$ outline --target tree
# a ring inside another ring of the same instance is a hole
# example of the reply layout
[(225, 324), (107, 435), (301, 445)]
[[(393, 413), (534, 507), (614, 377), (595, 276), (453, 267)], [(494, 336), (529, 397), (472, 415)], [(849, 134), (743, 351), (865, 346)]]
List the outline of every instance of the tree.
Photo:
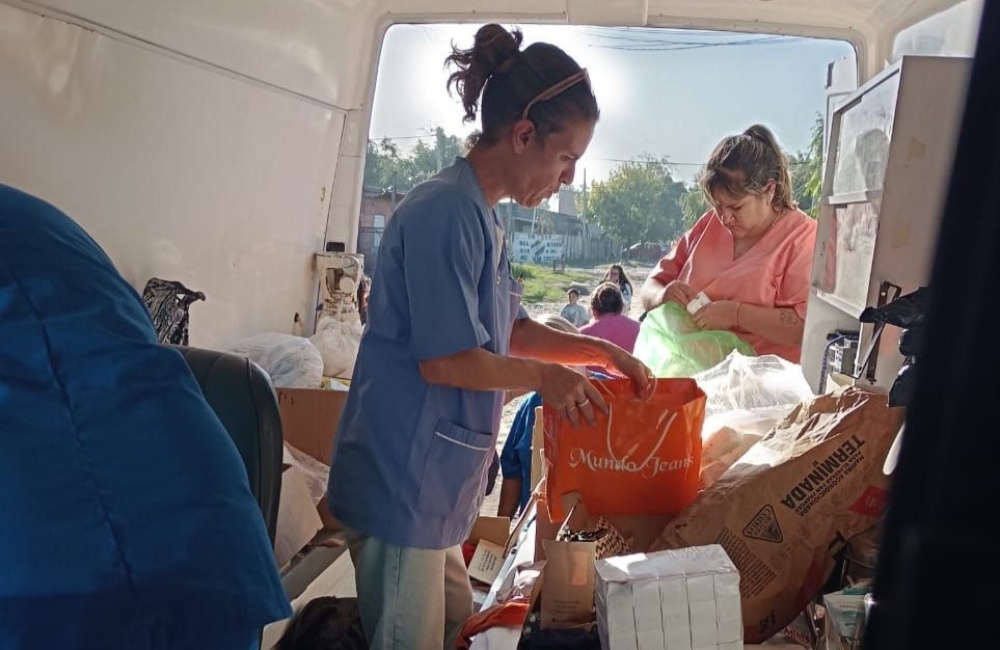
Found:
[(365, 164), (364, 184), (384, 188), (391, 187), (404, 180), (406, 175), (403, 169), (404, 163), (398, 146), (387, 138), (377, 141), (368, 141)]
[(681, 207), (681, 201), (686, 191), (684, 184), (674, 180), (668, 160), (645, 155), (637, 162), (624, 162), (614, 169), (606, 180), (594, 183), (587, 199), (587, 210), (590, 217), (600, 225), (604, 232), (629, 244), (641, 242), (664, 242), (674, 239), (683, 232), (684, 216)]
[(407, 155), (402, 152), (397, 144), (387, 138), (377, 141), (368, 141), (365, 166), (364, 185), (384, 188), (393, 187), (401, 191), (407, 190), (432, 176), (442, 168), (452, 163), (455, 157), (462, 153), (463, 148), (461, 139), (457, 136), (447, 135), (441, 127), (436, 127), (432, 132), (433, 146), (422, 140), (418, 141), (411, 152)]
[(462, 141), (456, 136), (447, 135), (441, 127), (436, 127), (433, 132), (434, 146), (429, 146), (424, 140), (420, 140), (414, 148), (410, 158), (412, 165), (411, 187), (431, 177), (444, 167), (450, 165), (456, 156), (462, 155)]
[(792, 186), (793, 197), (798, 201), (800, 209), (814, 217), (818, 216), (822, 187), (823, 159), (824, 119), (821, 114), (817, 113), (815, 119), (807, 152), (789, 156), (792, 164)]
[(681, 204), (684, 220), (684, 227), (685, 231), (693, 227), (699, 218), (709, 210), (709, 205), (700, 186), (698, 174), (692, 181), (692, 185), (685, 188), (685, 193), (682, 199)]

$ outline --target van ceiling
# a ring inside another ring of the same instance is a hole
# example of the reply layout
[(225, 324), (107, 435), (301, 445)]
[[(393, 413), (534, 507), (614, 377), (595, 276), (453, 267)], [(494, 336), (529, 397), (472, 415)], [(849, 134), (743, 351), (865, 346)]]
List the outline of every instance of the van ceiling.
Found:
[(486, 22), (678, 27), (795, 34), (845, 39), (856, 45), (863, 80), (879, 70), (889, 55), (893, 36), (898, 30), (957, 3), (961, 0), (281, 0), (170, 0), (0, 0), (6, 3), (128, 38), (137, 44), (182, 55), (345, 111), (362, 108), (370, 98), (382, 34), (391, 24), (405, 22)]

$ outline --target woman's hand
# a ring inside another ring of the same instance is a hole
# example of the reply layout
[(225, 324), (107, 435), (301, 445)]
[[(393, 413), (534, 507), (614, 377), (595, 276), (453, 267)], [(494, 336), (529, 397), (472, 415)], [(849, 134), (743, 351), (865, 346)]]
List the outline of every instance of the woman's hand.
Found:
[(645, 364), (624, 350), (612, 345), (608, 355), (608, 359), (603, 366), (612, 373), (619, 374), (632, 379), (638, 396), (644, 397), (652, 386), (653, 373)]
[(693, 319), (697, 326), (704, 330), (720, 330), (731, 331), (737, 327), (737, 311), (739, 307), (738, 301), (721, 300), (710, 303), (699, 310), (694, 314)]
[(574, 428), (579, 426), (581, 414), (588, 424), (592, 426), (596, 423), (594, 415), (595, 409), (607, 414), (608, 410), (607, 403), (592, 382), (583, 375), (565, 366), (558, 364), (545, 364), (541, 377), (541, 384), (538, 391), (543, 402), (559, 410), (570, 422)]
[(661, 305), (671, 301), (675, 302), (686, 308), (687, 304), (691, 302), (696, 297), (697, 293), (688, 285), (678, 280), (674, 280), (666, 285), (663, 289), (660, 303)]

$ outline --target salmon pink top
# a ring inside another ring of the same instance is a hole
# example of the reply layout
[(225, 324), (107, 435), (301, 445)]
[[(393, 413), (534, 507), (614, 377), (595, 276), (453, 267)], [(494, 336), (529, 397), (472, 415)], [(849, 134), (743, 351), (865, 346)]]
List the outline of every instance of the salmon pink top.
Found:
[[(735, 260), (733, 254), (733, 237), (713, 210), (708, 210), (649, 275), (664, 283), (679, 280), (687, 284), (696, 292), (703, 292), (713, 301), (726, 300), (773, 308), (793, 308), (800, 318), (805, 318), (816, 233), (816, 221), (799, 210), (788, 211), (746, 252)], [(775, 354), (795, 363), (800, 361), (800, 346), (779, 345), (754, 334), (737, 329), (736, 333), (750, 343), (758, 354)]]

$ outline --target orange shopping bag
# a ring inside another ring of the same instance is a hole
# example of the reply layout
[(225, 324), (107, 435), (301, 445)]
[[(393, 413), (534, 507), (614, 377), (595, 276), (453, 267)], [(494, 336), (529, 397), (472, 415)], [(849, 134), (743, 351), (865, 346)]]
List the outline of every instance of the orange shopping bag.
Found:
[(544, 404), (544, 452), (547, 469), (546, 498), (551, 520), (561, 521), (566, 517), (560, 496), (578, 491), (591, 514), (609, 516), (632, 515), (675, 515), (694, 500), (698, 489), (702, 450), (701, 431), (705, 415), (706, 395), (693, 380), (659, 378), (646, 398), (637, 397), (631, 379), (613, 379), (594, 382), (611, 408), (607, 416), (595, 410), (596, 424), (593, 428), (581, 419), (580, 428), (574, 429), (562, 412)]

